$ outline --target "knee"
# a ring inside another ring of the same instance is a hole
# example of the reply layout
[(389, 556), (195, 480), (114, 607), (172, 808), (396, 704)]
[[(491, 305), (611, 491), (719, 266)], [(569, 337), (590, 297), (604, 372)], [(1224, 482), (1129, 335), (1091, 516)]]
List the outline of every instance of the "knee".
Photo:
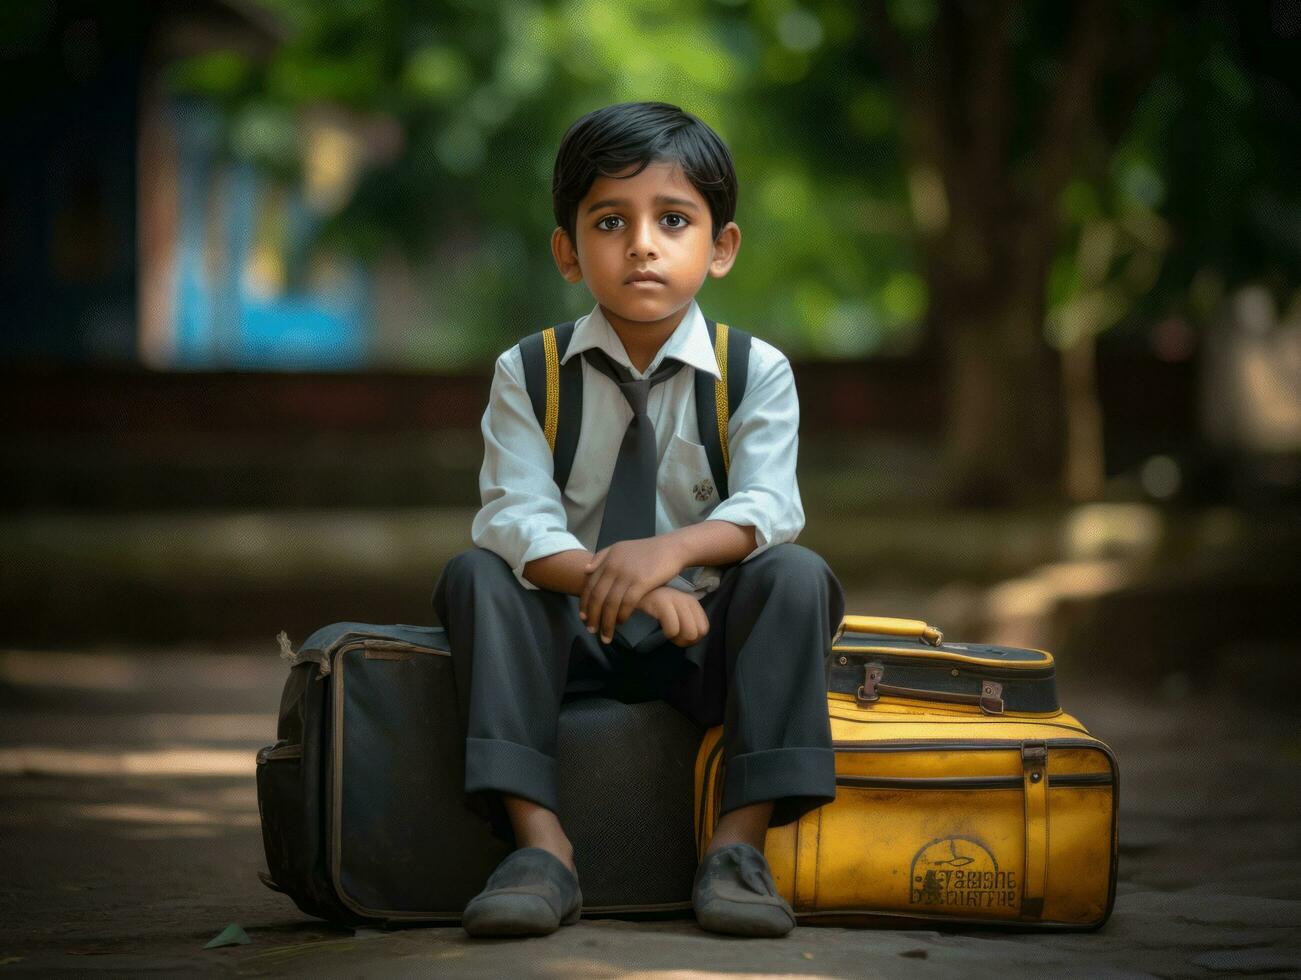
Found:
[(834, 629), (843, 616), (845, 598), (842, 585), (824, 558), (814, 551), (792, 541), (774, 546), (750, 561), (737, 566), (743, 579), (738, 588), (750, 590), (751, 601), (761, 604), (774, 600), (802, 609), (825, 609)]
[(821, 591), (829, 581), (834, 581), (834, 575), (826, 561), (817, 552), (794, 542), (787, 542), (775, 546), (739, 566), (742, 576), (754, 581), (758, 586), (770, 591), (777, 588)]
[(454, 555), (445, 565), (435, 589), (435, 595), (449, 591), (458, 594), (487, 580), (498, 580), (505, 576), (514, 581), (513, 573), (504, 560), (494, 552), (483, 548), (475, 547)]

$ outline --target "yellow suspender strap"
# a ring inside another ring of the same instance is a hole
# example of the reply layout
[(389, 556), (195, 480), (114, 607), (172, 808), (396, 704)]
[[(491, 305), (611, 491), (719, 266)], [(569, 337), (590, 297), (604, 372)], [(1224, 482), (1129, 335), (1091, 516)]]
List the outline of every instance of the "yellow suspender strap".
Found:
[(544, 426), (544, 433), (550, 450), (554, 453), (557, 435), (559, 408), (559, 357), (554, 327), (543, 330), (543, 341), (546, 375), (546, 404)]
[(730, 471), (730, 458), (728, 441), (729, 413), (727, 374), (728, 325), (720, 322), (716, 324), (715, 353), (720, 375), (715, 384), (716, 413), (724, 468)]
[[(559, 410), (559, 357), (554, 328), (546, 328), (542, 334), (546, 372), (546, 405), (543, 429), (550, 450), (554, 453), (557, 434)], [(715, 384), (716, 413), (724, 467), (730, 469), (730, 456), (728, 442), (729, 413), (727, 377), (728, 325), (719, 322), (716, 326), (715, 355), (720, 374)]]

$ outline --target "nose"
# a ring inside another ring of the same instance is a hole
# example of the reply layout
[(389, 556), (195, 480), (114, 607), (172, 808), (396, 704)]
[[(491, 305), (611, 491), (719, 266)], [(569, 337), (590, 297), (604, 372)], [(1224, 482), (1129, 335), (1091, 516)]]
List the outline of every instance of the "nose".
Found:
[(634, 226), (629, 242), (628, 257), (635, 259), (641, 257), (651, 258), (658, 256), (653, 233), (654, 225), (652, 219), (646, 219), (637, 222)]

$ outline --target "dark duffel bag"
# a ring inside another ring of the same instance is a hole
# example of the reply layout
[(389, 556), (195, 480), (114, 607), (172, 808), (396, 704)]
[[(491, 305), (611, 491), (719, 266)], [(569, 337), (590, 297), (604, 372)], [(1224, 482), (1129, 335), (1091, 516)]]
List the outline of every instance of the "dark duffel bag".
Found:
[[(281, 699), (276, 743), (257, 753), (258, 800), (269, 873), (259, 876), (267, 886), (285, 893), (306, 913), (340, 923), (454, 922), (510, 848), (470, 806), (464, 792), (464, 734), (458, 719), (452, 659), (443, 628), (338, 623), (316, 631), (295, 654), (282, 634), (282, 652), (292, 665)], [(628, 705), (602, 697), (566, 702), (560, 714), (558, 752), (560, 817), (574, 844), (587, 913), (655, 912), (689, 908), (696, 861), (693, 825), (693, 767), (702, 732), (663, 701)]]

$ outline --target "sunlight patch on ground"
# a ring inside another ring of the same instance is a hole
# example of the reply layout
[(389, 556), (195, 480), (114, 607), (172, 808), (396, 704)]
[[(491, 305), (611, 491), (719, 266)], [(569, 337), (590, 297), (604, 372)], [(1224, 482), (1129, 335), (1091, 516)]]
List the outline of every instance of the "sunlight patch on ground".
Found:
[(1081, 561), (1052, 563), (1042, 566), (1029, 575), (1000, 583), (988, 592), (986, 601), (991, 620), (998, 621), (1041, 618), (1049, 614), (1058, 602), (1065, 598), (1081, 598), (1107, 594), (1129, 583), (1133, 577), (1128, 562), (1113, 561)]
[(243, 813), (231, 814), (199, 809), (128, 804), (88, 804), (70, 808), (73, 814), (84, 819), (130, 823), (176, 825), (255, 826), (261, 825), (257, 814)]
[(127, 743), (159, 743), (158, 747), (176, 748), (179, 743), (203, 743), (214, 748), (224, 744), (230, 747), (244, 746), (256, 749), (274, 740), (278, 715), (266, 712), (189, 714), (179, 712), (98, 714), (87, 712), (34, 712), (29, 710), (9, 712), (0, 718), (0, 744), (68, 744), (85, 748), (89, 742), (127, 747)]
[(69, 653), (14, 651), (2, 651), (0, 655), (0, 682), (18, 685), (127, 693), (135, 691), (201, 687), (205, 689), (244, 691), (258, 686), (263, 679), (249, 669), (253, 657), (237, 654), (190, 654), (163, 659), (108, 653)]
[(1095, 503), (1076, 506), (1066, 516), (1061, 531), (1061, 550), (1065, 558), (1079, 560), (1125, 558), (1134, 561), (1144, 561), (1153, 558), (1167, 531), (1165, 518), (1159, 509), (1150, 505), (1131, 503)]
[(276, 716), (262, 713), (234, 714), (197, 714), (191, 715), (175, 713), (171, 714), (150, 714), (137, 716), (141, 734), (158, 739), (236, 741), (260, 738), (262, 732), (275, 732)]
[(199, 748), (189, 748), (153, 751), (92, 751), (40, 746), (0, 747), (0, 775), (53, 775), (118, 777), (135, 775), (157, 777), (226, 776), (247, 778), (255, 773), (255, 758), (252, 752)]
[[(727, 969), (713, 970), (690, 969), (638, 970), (616, 969), (610, 962), (597, 960), (569, 959), (556, 962), (553, 975), (578, 980), (593, 980), (615, 976), (622, 980), (826, 980), (839, 974), (802, 973), (745, 972)], [(874, 974), (865, 970), (862, 976), (871, 978)]]

